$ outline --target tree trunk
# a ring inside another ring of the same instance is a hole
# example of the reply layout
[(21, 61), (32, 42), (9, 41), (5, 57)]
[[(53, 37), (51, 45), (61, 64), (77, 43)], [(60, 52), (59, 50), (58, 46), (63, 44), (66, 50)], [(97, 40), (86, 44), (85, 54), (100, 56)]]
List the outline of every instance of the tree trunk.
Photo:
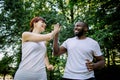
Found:
[(109, 49), (106, 49), (107, 53), (107, 57), (108, 59), (107, 64), (108, 62), (107, 66), (111, 65), (110, 64), (110, 60)]
[(3, 75), (3, 80), (5, 80), (5, 78), (6, 74)]

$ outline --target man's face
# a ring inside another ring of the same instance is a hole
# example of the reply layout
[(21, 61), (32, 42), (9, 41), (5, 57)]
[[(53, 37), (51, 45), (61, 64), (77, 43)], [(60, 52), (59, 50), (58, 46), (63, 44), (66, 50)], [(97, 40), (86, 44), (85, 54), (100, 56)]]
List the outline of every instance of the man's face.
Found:
[(85, 30), (83, 29), (85, 28), (83, 23), (82, 22), (78, 22), (75, 24), (74, 31), (75, 36), (82, 37), (80, 36), (84, 35)]

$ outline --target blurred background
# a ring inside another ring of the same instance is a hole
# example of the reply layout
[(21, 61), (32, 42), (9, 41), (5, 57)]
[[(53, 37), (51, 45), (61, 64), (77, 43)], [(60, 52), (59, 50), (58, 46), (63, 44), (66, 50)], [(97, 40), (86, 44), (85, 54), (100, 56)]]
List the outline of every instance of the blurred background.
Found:
[[(60, 23), (62, 28), (59, 37), (59, 44), (62, 44), (63, 41), (70, 37), (74, 36), (73, 30), (74, 24), (77, 21), (83, 21), (88, 23), (89, 27), (89, 31), (87, 35), (98, 41), (100, 45), (102, 51), (105, 57), (106, 63), (105, 67), (101, 70), (96, 70), (95, 73), (97, 80), (120, 80), (120, 76), (119, 78), (120, 72), (120, 0), (0, 0), (0, 80), (12, 80), (12, 79), (21, 59), (21, 35), (24, 31), (28, 31), (29, 29), (29, 24), (31, 19), (36, 16), (40, 16), (45, 18), (46, 20), (47, 25), (45, 33), (49, 32), (53, 29), (52, 25), (56, 23)], [(47, 53), (51, 64), (53, 64), (55, 68), (53, 71), (47, 71), (48, 80), (60, 80), (63, 74), (67, 55), (65, 54), (58, 57), (54, 57), (52, 53), (53, 52), (52, 47), (53, 43), (52, 39), (47, 46), (48, 50)]]

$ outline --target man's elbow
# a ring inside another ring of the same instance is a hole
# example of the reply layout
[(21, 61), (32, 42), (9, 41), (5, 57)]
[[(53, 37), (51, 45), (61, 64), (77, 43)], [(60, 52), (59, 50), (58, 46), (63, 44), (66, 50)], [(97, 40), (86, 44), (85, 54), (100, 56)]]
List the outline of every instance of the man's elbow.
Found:
[(105, 60), (103, 60), (102, 68), (106, 67), (105, 66)]
[(53, 52), (54, 57), (55, 56), (59, 56), (58, 52)]
[(105, 67), (105, 61), (103, 61), (105, 60), (101, 61), (101, 63), (99, 67), (99, 69), (101, 69)]

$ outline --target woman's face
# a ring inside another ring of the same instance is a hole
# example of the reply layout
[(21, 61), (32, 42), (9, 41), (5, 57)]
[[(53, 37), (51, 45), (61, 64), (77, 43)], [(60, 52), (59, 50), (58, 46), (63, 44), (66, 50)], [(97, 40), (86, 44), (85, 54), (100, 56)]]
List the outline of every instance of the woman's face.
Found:
[(45, 31), (46, 25), (47, 24), (43, 21), (41, 20), (36, 23), (35, 24), (36, 27), (39, 31), (40, 29), (40, 33), (41, 32)]

